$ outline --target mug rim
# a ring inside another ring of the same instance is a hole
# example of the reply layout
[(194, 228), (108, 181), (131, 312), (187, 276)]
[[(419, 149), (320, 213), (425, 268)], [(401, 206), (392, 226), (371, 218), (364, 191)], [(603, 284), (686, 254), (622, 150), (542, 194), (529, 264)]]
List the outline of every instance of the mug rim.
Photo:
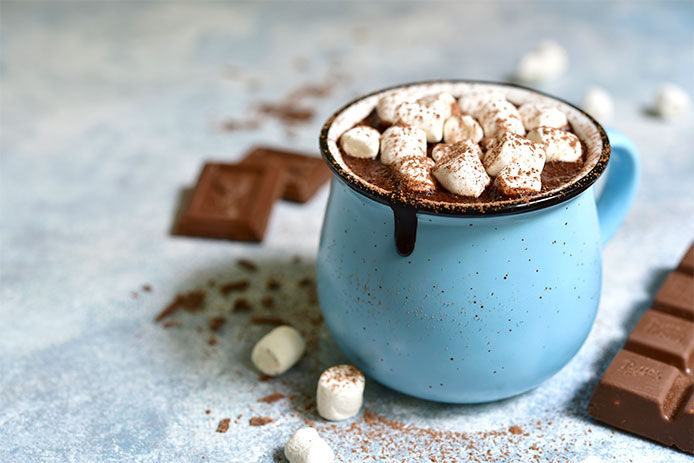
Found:
[[(522, 213), (542, 209), (562, 203), (578, 195), (593, 185), (606, 169), (610, 156), (611, 150), (606, 131), (592, 116), (576, 106), (562, 99), (537, 90), (510, 82), (502, 82), (466, 79), (441, 79), (439, 80), (429, 80), (400, 84), (377, 90), (357, 98), (340, 107), (324, 124), (319, 137), (319, 144), (322, 158), (337, 177), (355, 191), (377, 202), (393, 207), (408, 208), (415, 209), (417, 213), (423, 213), (433, 215), (471, 217), (496, 216)], [(356, 175), (351, 174), (339, 164), (328, 147), (328, 133), (335, 119), (346, 110), (357, 103), (374, 95), (404, 87), (432, 84), (447, 84), (445, 83), (478, 84), (517, 88), (555, 100), (572, 108), (588, 119), (595, 127), (601, 139), (602, 147), (599, 159), (592, 168), (575, 181), (557, 191), (549, 191), (536, 195), (529, 199), (522, 198), (484, 203), (452, 203), (436, 202), (415, 198), (406, 198), (397, 191), (383, 192)]]

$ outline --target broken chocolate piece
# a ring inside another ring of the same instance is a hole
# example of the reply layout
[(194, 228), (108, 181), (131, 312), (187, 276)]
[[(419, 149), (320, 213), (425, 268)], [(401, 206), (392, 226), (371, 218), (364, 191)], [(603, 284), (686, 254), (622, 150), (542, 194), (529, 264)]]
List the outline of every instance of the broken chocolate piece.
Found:
[(287, 181), (283, 196), (283, 199), (304, 203), (311, 199), (317, 191), (330, 177), (330, 170), (320, 157), (307, 155), (283, 150), (264, 147), (258, 147), (251, 150), (239, 164), (244, 165), (267, 165), (278, 166), (285, 170), (287, 175)]
[(262, 241), (273, 205), (284, 187), (284, 175), (282, 169), (272, 165), (237, 165), (217, 163), (207, 163), (204, 167), (189, 201), (174, 228), (174, 234), (248, 241)]
[(655, 297), (653, 308), (646, 311), (630, 335), (624, 348), (619, 351), (601, 379), (588, 406), (588, 414), (594, 418), (616, 427), (651, 439), (669, 446), (673, 445), (686, 452), (694, 453), (694, 320), (694, 277), (679, 270), (687, 267), (688, 252), (676, 272), (671, 273)]

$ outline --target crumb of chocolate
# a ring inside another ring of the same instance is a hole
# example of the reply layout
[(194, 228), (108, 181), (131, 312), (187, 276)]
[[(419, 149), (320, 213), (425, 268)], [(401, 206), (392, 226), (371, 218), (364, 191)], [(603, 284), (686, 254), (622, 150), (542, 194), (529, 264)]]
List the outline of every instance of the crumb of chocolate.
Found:
[(182, 322), (179, 320), (168, 320), (162, 324), (162, 327), (165, 328), (178, 327), (182, 326)]
[(274, 290), (280, 289), (281, 285), (280, 281), (275, 278), (272, 277), (267, 280), (267, 281), (266, 285), (267, 289)]
[(509, 428), (509, 432), (512, 434), (516, 435), (524, 433), (521, 427), (516, 425), (514, 425)]
[(274, 306), (274, 298), (271, 296), (266, 296), (261, 299), (261, 303), (264, 307), (269, 308)]
[(275, 420), (269, 417), (257, 416), (253, 416), (255, 417), (250, 418), (249, 423), (252, 426), (263, 426), (270, 423), (274, 421)]
[(215, 332), (218, 332), (226, 322), (228, 320), (223, 316), (216, 316), (218, 317), (214, 317), (209, 320), (209, 329)]
[(205, 412), (205, 414), (209, 415), (211, 412), (211, 410), (210, 409), (206, 409)]
[(309, 277), (305, 277), (298, 281), (298, 286), (303, 287), (307, 287), (312, 285), (313, 283), (313, 279)]
[(143, 292), (152, 292), (153, 289), (151, 285), (147, 284), (143, 284), (141, 288)]
[(222, 126), (224, 130), (229, 131), (254, 130), (258, 129), (261, 124), (259, 120), (252, 118), (247, 119), (231, 119), (224, 122)]
[(238, 291), (242, 291), (248, 288), (250, 284), (248, 280), (240, 280), (226, 283), (220, 286), (219, 289), (220, 293), (225, 296), (229, 295), (232, 292)]
[(252, 309), (252, 306), (248, 300), (244, 298), (240, 298), (235, 301), (233, 306), (232, 308), (232, 312), (241, 311), (248, 311)]
[(265, 115), (274, 117), (280, 120), (282, 123), (289, 124), (308, 121), (312, 119), (314, 115), (314, 111), (310, 109), (297, 106), (297, 103), (293, 101), (285, 101), (278, 103), (262, 103), (257, 108), (260, 113)]
[(225, 418), (220, 421), (216, 430), (216, 432), (221, 433), (225, 433), (227, 432), (229, 428), (230, 418)]
[(275, 377), (266, 374), (262, 374), (258, 376), (258, 381), (262, 382), (266, 382), (274, 378)]
[(207, 341), (208, 344), (212, 346), (217, 344), (217, 339), (214, 335), (210, 335)]
[(253, 261), (246, 259), (240, 259), (238, 260), (237, 261), (237, 265), (242, 268), (248, 271), (257, 271), (257, 266)]
[(185, 293), (179, 293), (171, 303), (159, 313), (155, 319), (156, 323), (160, 321), (181, 309), (184, 309), (190, 312), (195, 312), (201, 308), (205, 300), (205, 293), (201, 290), (195, 290)]
[(253, 323), (258, 324), (269, 324), (286, 325), (288, 324), (285, 320), (280, 317), (274, 316), (254, 316), (249, 320)]
[(256, 401), (263, 403), (273, 403), (278, 401), (286, 397), (286, 396), (278, 392), (273, 392), (273, 393), (263, 397), (260, 398)]

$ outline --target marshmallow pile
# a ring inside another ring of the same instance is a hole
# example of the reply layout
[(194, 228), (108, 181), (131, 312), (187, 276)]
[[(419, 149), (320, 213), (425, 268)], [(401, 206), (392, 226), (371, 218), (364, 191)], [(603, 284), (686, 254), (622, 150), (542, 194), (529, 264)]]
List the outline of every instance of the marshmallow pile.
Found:
[[(411, 192), (428, 193), (436, 190), (438, 182), (446, 191), (462, 196), (479, 197), (492, 182), (505, 197), (516, 197), (539, 192), (542, 186), (541, 175), (545, 162), (578, 162), (582, 155), (582, 146), (577, 136), (570, 132), (567, 117), (559, 108), (547, 104), (527, 103), (519, 107), (508, 101), (500, 91), (488, 89), (475, 89), (457, 98), (448, 93), (425, 94), (406, 89), (392, 90), (380, 98), (376, 106), (376, 113), (381, 123), (389, 126), (381, 133), (373, 127), (359, 125), (345, 132), (340, 139), (340, 147), (349, 156), (372, 159), (379, 157), (382, 164), (389, 166), (402, 188)], [(538, 53), (546, 58), (556, 52), (550, 47)]]

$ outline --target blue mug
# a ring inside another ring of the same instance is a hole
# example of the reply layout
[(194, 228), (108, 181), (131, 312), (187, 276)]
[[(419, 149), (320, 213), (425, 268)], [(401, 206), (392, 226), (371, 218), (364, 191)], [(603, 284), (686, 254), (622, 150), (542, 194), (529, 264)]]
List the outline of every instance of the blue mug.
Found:
[[(317, 265), (318, 296), (325, 322), (340, 348), (367, 375), (388, 387), (419, 398), (450, 403), (477, 403), (503, 399), (528, 391), (558, 372), (575, 355), (589, 334), (596, 315), (601, 291), (602, 247), (620, 225), (635, 195), (640, 171), (636, 149), (626, 137), (616, 132), (607, 133), (592, 117), (564, 101), (519, 86), (485, 82), (445, 81), (413, 84), (379, 91), (349, 103), (326, 122), (320, 140), (322, 155), (334, 173), (322, 230)], [(505, 93), (510, 101), (520, 104), (530, 101), (553, 104), (565, 112), (573, 128), (585, 144), (586, 159), (582, 172), (567, 185), (528, 200), (511, 200), (477, 206), (443, 204), (425, 200), (411, 202), (368, 183), (350, 172), (336, 145), (340, 135), (369, 114), (382, 94), (407, 87), (408, 91), (463, 93), (476, 88), (491, 88)], [(603, 190), (596, 201), (594, 185), (611, 160)]]

